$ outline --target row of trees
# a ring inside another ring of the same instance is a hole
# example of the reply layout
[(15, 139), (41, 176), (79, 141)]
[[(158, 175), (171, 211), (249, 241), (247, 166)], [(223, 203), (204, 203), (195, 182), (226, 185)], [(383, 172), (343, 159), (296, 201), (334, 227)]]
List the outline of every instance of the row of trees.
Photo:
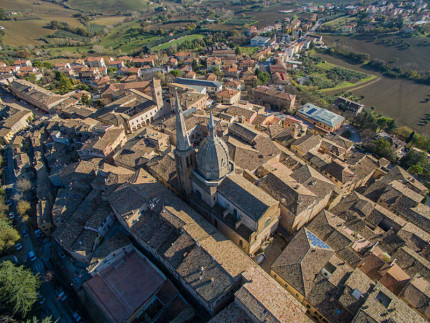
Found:
[[(14, 245), (20, 238), (18, 231), (12, 226), (8, 216), (9, 208), (6, 202), (6, 196), (5, 191), (2, 187), (0, 190), (0, 254), (3, 254)], [(0, 154), (0, 165), (2, 164), (3, 160), (2, 156)], [(0, 175), (2, 170), (0, 169)]]
[(365, 110), (352, 120), (352, 124), (361, 130), (369, 129), (375, 132), (380, 131), (386, 131), (392, 134), (394, 130), (397, 129), (397, 125), (394, 119), (383, 116), (376, 117), (375, 114), (367, 110)]
[(93, 36), (93, 33), (88, 32), (86, 29), (79, 27), (73, 27), (68, 24), (69, 23), (53, 20), (48, 24), (48, 28), (55, 30), (62, 30), (70, 32), (74, 34), (76, 34), (83, 37), (88, 37), (88, 38)]

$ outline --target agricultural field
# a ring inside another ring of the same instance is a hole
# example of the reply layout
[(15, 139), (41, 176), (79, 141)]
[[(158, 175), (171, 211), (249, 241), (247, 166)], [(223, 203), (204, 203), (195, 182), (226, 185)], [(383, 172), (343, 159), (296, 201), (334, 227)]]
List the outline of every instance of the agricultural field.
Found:
[(130, 11), (138, 11), (147, 8), (152, 2), (145, 0), (123, 0), (119, 1), (115, 0), (69, 0), (65, 3), (73, 9), (77, 9), (88, 12), (96, 12), (106, 14), (114, 14), (118, 11), (124, 13)]
[(167, 42), (159, 45), (152, 48), (153, 51), (157, 51), (166, 49), (171, 47), (174, 45), (179, 45), (186, 41), (191, 41), (197, 39), (202, 39), (203, 37), (203, 35), (195, 34), (191, 35), (190, 35), (182, 37), (178, 39)]
[(336, 19), (335, 19), (326, 23), (324, 23), (324, 26), (328, 26), (332, 27), (336, 29), (340, 29), (343, 25), (348, 25), (354, 22), (356, 22), (356, 19), (353, 17), (341, 17)]
[(246, 55), (252, 56), (256, 53), (258, 52), (259, 48), (257, 47), (251, 47), (247, 46), (249, 47), (239, 47), (240, 52), (243, 53), (248, 54)]
[(296, 7), (295, 5), (290, 4), (286, 3), (288, 4), (280, 4), (260, 9), (252, 13), (254, 18), (254, 19), (258, 21), (255, 25), (259, 28), (272, 24), (276, 21), (282, 21), (287, 15), (279, 12), (279, 10), (285, 10), (292, 9)]
[(124, 16), (100, 16), (102, 17), (93, 20), (90, 22), (99, 25), (110, 26), (121, 23), (124, 21)]
[(252, 25), (258, 22), (257, 20), (253, 20), (253, 16), (246, 16), (244, 17), (235, 17), (230, 19), (225, 22), (226, 25), (236, 26), (243, 27), (247, 27)]
[(333, 92), (336, 92), (350, 88), (360, 86), (375, 79), (375, 75), (347, 68), (328, 62), (314, 54), (307, 58), (303, 62), (303, 69), (295, 73), (295, 78), (303, 77), (307, 77), (306, 89), (310, 91), (314, 91), (316, 90), (321, 93), (333, 94)]
[[(328, 61), (324, 61), (317, 64), (316, 66), (321, 69), (326, 70), (328, 74), (324, 75), (326, 79), (330, 80), (340, 79), (336, 83), (335, 86), (326, 88), (319, 90), (321, 92), (332, 93), (333, 91), (337, 91), (344, 90), (348, 88), (357, 87), (367, 83), (377, 78), (377, 76), (371, 74), (359, 72), (327, 62)], [(344, 76), (343, 78), (339, 79), (339, 74)]]
[(120, 50), (125, 53), (131, 52), (143, 46), (148, 42), (154, 38), (154, 36), (143, 33), (142, 28), (138, 21), (131, 21), (119, 25), (115, 27), (110, 31), (108, 35), (103, 38), (99, 44), (105, 48), (110, 48), (114, 50)]
[[(46, 2), (36, 2), (29, 0), (18, 0), (14, 1), (6, 0), (0, 0), (0, 7), (7, 11), (16, 11), (17, 15), (13, 16), (16, 20), (1, 21), (1, 25), (5, 27), (6, 34), (3, 40), (5, 45), (13, 46), (34, 45), (42, 45), (40, 38), (54, 33), (52, 29), (43, 28), (51, 21), (59, 18), (63, 21), (74, 27), (81, 27), (83, 26), (79, 20), (73, 16), (77, 11), (65, 8), (57, 4)], [(25, 21), (20, 19), (26, 18)]]
[[(408, 70), (430, 71), (430, 41), (424, 37), (403, 38), (399, 36), (391, 35), (377, 38), (366, 36), (368, 37), (333, 35), (324, 35), (323, 39), (326, 44), (330, 46), (337, 44), (350, 47), (355, 51), (370, 54), (372, 58), (378, 58), (397, 67), (401, 67)], [(410, 47), (406, 48), (400, 45), (405, 42), (409, 43)]]
[[(429, 98), (430, 90), (429, 86), (422, 84), (417, 84), (409, 80), (388, 78), (377, 72), (371, 71), (377, 78), (368, 83), (347, 90), (357, 97), (365, 97), (360, 101), (369, 108), (373, 107), (376, 111), (395, 119), (398, 125), (405, 125), (427, 136), (430, 136), (430, 124), (425, 124), (425, 119), (430, 110), (430, 102)], [(364, 73), (368, 73), (370, 71), (358, 65), (354, 65), (344, 61), (344, 60), (327, 55), (321, 54), (315, 54), (328, 62), (334, 64)], [(343, 93), (346, 90), (338, 90), (330, 94)]]

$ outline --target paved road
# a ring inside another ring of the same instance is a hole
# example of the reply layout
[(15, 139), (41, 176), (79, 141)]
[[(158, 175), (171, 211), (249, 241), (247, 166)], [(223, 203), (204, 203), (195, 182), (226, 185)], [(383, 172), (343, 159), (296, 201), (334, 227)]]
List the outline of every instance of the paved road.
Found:
[(307, 34), (315, 32), (318, 27), (322, 24), (322, 20), (320, 20), (322, 19), (318, 20), (314, 26), (310, 29), (308, 33), (305, 34)]
[[(7, 191), (8, 196), (13, 202), (12, 208), (16, 213), (15, 219), (17, 224), (17, 228), (22, 232), (26, 230), (29, 236), (26, 238), (22, 237), (21, 242), (23, 246), (21, 253), (23, 256), (23, 262), (29, 261), (28, 259), (28, 252), (32, 251), (36, 252), (37, 260), (31, 263), (31, 267), (36, 274), (38, 272), (43, 281), (46, 273), (45, 268), (45, 263), (49, 263), (50, 259), (44, 259), (42, 253), (35, 247), (31, 238), (32, 233), (30, 231), (26, 223), (22, 222), (21, 217), (17, 215), (16, 210), (16, 204), (17, 202), (11, 199), (17, 192), (15, 185), (16, 183), (16, 178), (13, 165), (13, 151), (7, 146), (5, 153), (5, 160), (7, 160), (6, 184), (8, 188)], [(41, 290), (46, 299), (46, 305), (44, 309), (47, 315), (53, 315), (54, 321), (58, 319), (58, 322), (74, 323), (74, 321), (71, 316), (70, 310), (61, 303), (58, 302), (53, 284), (49, 282), (44, 282), (41, 287)]]

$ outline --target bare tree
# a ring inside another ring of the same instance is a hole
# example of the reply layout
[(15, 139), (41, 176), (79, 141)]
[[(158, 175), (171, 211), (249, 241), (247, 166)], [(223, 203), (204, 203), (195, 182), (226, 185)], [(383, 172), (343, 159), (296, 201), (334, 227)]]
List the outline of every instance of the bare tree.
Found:
[(23, 221), (28, 220), (28, 218), (26, 219), (24, 219), (25, 216), (29, 210), (30, 210), (31, 206), (29, 202), (25, 200), (20, 200), (17, 205), (17, 210), (19, 214), (23, 217)]
[(20, 192), (24, 192), (23, 193), (28, 191), (31, 190), (32, 186), (32, 184), (30, 180), (26, 177), (24, 177), (19, 179), (18, 179), (16, 183), (17, 188)]
[(23, 194), (19, 192), (19, 193), (14, 194), (12, 197), (13, 200), (17, 202), (18, 202), (23, 198)]

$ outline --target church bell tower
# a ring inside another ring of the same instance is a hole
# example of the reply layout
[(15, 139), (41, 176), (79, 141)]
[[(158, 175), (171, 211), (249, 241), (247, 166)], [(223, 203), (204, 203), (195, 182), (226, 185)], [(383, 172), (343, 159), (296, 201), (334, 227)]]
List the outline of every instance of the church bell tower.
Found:
[(176, 120), (176, 148), (174, 151), (176, 166), (180, 189), (180, 191), (182, 198), (187, 199), (192, 191), (192, 183), (190, 177), (193, 170), (196, 166), (196, 155), (195, 151), (191, 145), (185, 124), (184, 118), (181, 107), (177, 92), (176, 93), (176, 104), (175, 108)]

